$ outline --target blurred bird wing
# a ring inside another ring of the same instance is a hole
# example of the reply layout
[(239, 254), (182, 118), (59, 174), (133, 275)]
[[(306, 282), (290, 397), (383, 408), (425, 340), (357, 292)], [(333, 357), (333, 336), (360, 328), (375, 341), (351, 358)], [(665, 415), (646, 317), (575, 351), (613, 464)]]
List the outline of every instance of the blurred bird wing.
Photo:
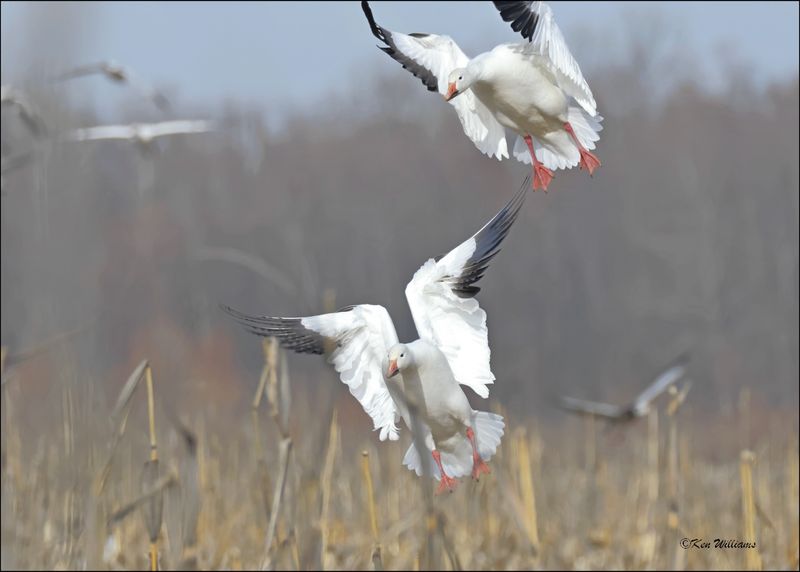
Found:
[(488, 385), (493, 383), (495, 378), (490, 367), (490, 352), (485, 312), (474, 297), (481, 288), (472, 285), (481, 279), (491, 260), (500, 251), (500, 245), (508, 233), (526, 197), (528, 180), (508, 203), (477, 233), (442, 257), (428, 260), (414, 275), (405, 292), (415, 325), (421, 338), (438, 347), (445, 356), (455, 378), (460, 384), (467, 385), (483, 398), (489, 395)]
[(282, 318), (262, 316), (250, 316), (227, 307), (222, 308), (255, 335), (277, 337), (283, 346), (300, 353), (328, 354), (328, 360), (340, 375), (341, 379), (374, 422), (375, 431), (380, 429), (380, 440), (397, 440), (399, 431), (395, 423), (398, 409), (387, 388), (384, 376), (385, 362), (389, 349), (399, 342), (392, 320), (385, 308), (378, 305), (358, 305), (338, 312), (308, 317)]
[(578, 399), (570, 397), (562, 397), (560, 401), (561, 407), (570, 411), (613, 419), (619, 419), (623, 412), (623, 408), (615, 405), (598, 402), (588, 401)]
[(129, 69), (126, 70), (127, 83), (146, 98), (150, 99), (157, 107), (163, 111), (167, 111), (170, 107), (169, 100), (162, 93), (140, 77), (136, 73)]
[(633, 404), (634, 409), (645, 407), (653, 400), (686, 375), (686, 369), (684, 364), (679, 363), (672, 366), (660, 374), (653, 383), (637, 396)]
[(168, 121), (157, 123), (147, 125), (147, 132), (152, 137), (157, 137), (176, 134), (182, 134), (203, 133), (213, 131), (213, 123), (205, 120), (176, 120), (174, 121)]
[(104, 126), (98, 126), (73, 130), (70, 137), (71, 139), (79, 141), (113, 139), (130, 139), (134, 138), (137, 132), (136, 127), (132, 125), (108, 125)]
[(41, 136), (47, 134), (47, 127), (40, 113), (31, 101), (18, 90), (12, 86), (7, 84), (2, 86), (0, 93), (0, 102), (5, 105), (10, 105), (15, 106), (18, 110), (19, 116), (30, 132), (35, 136)]
[(503, 20), (510, 23), (513, 30), (521, 33), (523, 37), (529, 40), (531, 49), (535, 52), (548, 58), (550, 68), (556, 76), (560, 88), (568, 95), (572, 97), (592, 116), (596, 115), (596, 102), (577, 62), (572, 55), (560, 29), (556, 23), (552, 10), (545, 1), (495, 1), (494, 4), (499, 11)]
[[(362, 8), (369, 22), (374, 35), (386, 45), (378, 47), (419, 79), (430, 90), (445, 95), (448, 89), (448, 75), (455, 69), (467, 66), (470, 60), (451, 37), (432, 34), (419, 33), (405, 34), (391, 31), (380, 26), (376, 23), (367, 2), (362, 2)], [(505, 130), (486, 107), (475, 96), (470, 89), (449, 101), (455, 109), (465, 133), (473, 142), (480, 151), (487, 155), (499, 158), (508, 157), (507, 144), (505, 137)]]
[(167, 111), (171, 109), (171, 104), (169, 99), (160, 91), (153, 88), (148, 88), (142, 93), (147, 97), (162, 111)]
[(78, 66), (56, 77), (57, 80), (63, 81), (88, 75), (105, 73), (106, 62), (97, 62), (95, 63), (79, 66)]
[(16, 90), (9, 84), (2, 84), (0, 87), (0, 100), (3, 104), (8, 103), (12, 103), (14, 99), (15, 93)]

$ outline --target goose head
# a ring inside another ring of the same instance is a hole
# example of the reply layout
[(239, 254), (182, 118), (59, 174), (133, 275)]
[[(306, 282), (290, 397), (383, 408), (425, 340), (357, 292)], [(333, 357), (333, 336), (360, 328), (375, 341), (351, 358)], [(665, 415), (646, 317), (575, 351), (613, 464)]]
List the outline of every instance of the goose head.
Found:
[(402, 372), (404, 370), (414, 365), (413, 355), (405, 344), (396, 344), (388, 351), (388, 365), (386, 373), (386, 378), (391, 378)]
[(467, 68), (457, 68), (450, 73), (448, 77), (448, 88), (444, 97), (447, 102), (451, 100), (465, 91), (470, 88), (477, 79), (472, 71)]

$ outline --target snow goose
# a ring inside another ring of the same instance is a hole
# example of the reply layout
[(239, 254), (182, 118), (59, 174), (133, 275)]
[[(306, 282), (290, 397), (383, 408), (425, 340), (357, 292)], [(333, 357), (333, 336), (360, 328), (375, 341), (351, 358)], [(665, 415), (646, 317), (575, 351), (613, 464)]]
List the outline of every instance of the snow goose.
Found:
[[(402, 418), (408, 428), (422, 427), (414, 439), (429, 450), (421, 453), (412, 442), (402, 463), (419, 475), (432, 475), (440, 481), (438, 492), (455, 489), (458, 477), (470, 474), (475, 478), (490, 471), (486, 464), (498, 447), (503, 434), (504, 422), (501, 416), (472, 409), (460, 385), (466, 385), (482, 397), (487, 397), (495, 378), (491, 370), (486, 315), (474, 297), (480, 289), (474, 284), (479, 281), (507, 235), (522, 206), (529, 183), (527, 179), (514, 198), (478, 232), (444, 256), (430, 259), (416, 272), (406, 288), (406, 296), (419, 337), (410, 343), (400, 344), (391, 318), (384, 306), (364, 304), (351, 306), (334, 313), (305, 317), (286, 318), (248, 315), (223, 305), (223, 309), (253, 334), (277, 337), (284, 347), (301, 353), (328, 354), (328, 360), (372, 419), (381, 440), (398, 440), (397, 420)], [(431, 459), (437, 464), (438, 473), (432, 469)]]
[(599, 139), (602, 117), (598, 115), (594, 98), (554, 19), (551, 8), (543, 1), (507, 1), (494, 3), (504, 21), (510, 22), (513, 30), (520, 32), (527, 42), (500, 45), (470, 60), (451, 37), (420, 33), (404, 34), (387, 30), (376, 23), (368, 2), (362, 1), (362, 7), (374, 35), (385, 44), (381, 49), (422, 81), (429, 91), (438, 91), (455, 109), (465, 133), (483, 154), (501, 159), (509, 157), (506, 127), (518, 135), (512, 153), (517, 160), (533, 166), (533, 189), (546, 189), (553, 177), (552, 169), (565, 169), (578, 165), (592, 174), (601, 163), (591, 151)]
[(126, 84), (138, 91), (146, 98), (151, 100), (161, 111), (168, 111), (170, 107), (169, 101), (164, 95), (142, 80), (129, 68), (125, 67), (114, 61), (104, 61), (76, 67), (56, 77), (60, 82), (90, 75), (102, 75), (112, 82), (119, 84)]
[(154, 140), (162, 137), (174, 135), (206, 133), (214, 130), (214, 122), (203, 120), (176, 120), (154, 123), (98, 126), (73, 130), (69, 135), (69, 139), (75, 141), (118, 140), (128, 140), (134, 142), (145, 155), (152, 150), (152, 144)]
[[(664, 371), (643, 391), (629, 404), (621, 406), (566, 397), (561, 397), (561, 407), (569, 411), (581, 414), (604, 418), (613, 422), (630, 421), (645, 416), (649, 413), (652, 402), (669, 388), (685, 377), (687, 357), (682, 355), (674, 364)], [(683, 391), (688, 391), (690, 385), (687, 381)]]

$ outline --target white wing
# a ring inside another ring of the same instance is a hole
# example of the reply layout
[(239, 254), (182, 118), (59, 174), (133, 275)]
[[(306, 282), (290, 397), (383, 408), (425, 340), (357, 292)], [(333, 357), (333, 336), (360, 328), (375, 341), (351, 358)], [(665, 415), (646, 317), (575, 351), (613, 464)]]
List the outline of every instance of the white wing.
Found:
[(132, 139), (136, 134), (136, 128), (132, 125), (108, 125), (106, 126), (98, 126), (73, 130), (70, 134), (70, 139), (78, 141), (113, 139)]
[[(376, 24), (367, 2), (362, 2), (362, 7), (369, 22), (374, 35), (387, 45), (379, 48), (421, 80), (429, 91), (437, 91), (444, 96), (447, 91), (447, 79), (452, 70), (466, 66), (470, 60), (450, 37), (430, 34), (413, 33), (409, 35), (390, 31)], [(508, 153), (505, 130), (486, 107), (469, 90), (449, 101), (455, 109), (465, 133), (482, 153), (499, 159), (508, 157)]]
[(640, 394), (636, 398), (632, 406), (633, 409), (640, 409), (648, 406), (650, 402), (686, 375), (686, 370), (685, 363), (688, 358), (682, 355), (676, 363), (658, 376), (655, 381)]
[(213, 122), (202, 120), (176, 120), (150, 124), (143, 126), (152, 137), (157, 137), (176, 134), (181, 134), (204, 133), (209, 132), (213, 130)]
[(434, 344), (443, 352), (457, 381), (470, 387), (483, 398), (488, 396), (488, 387), (495, 379), (490, 367), (490, 353), (485, 314), (474, 297), (481, 288), (474, 285), (483, 275), (490, 261), (499, 251), (500, 244), (507, 235), (525, 199), (528, 180), (506, 206), (477, 233), (441, 258), (428, 260), (416, 273), (406, 288), (406, 295), (416, 327), (421, 338)]
[(577, 62), (569, 50), (563, 35), (555, 21), (551, 7), (544, 1), (494, 1), (495, 5), (499, 11), (503, 20), (510, 23), (513, 30), (521, 33), (523, 37), (529, 40), (534, 51), (548, 58), (551, 69), (556, 75), (559, 86), (567, 95), (571, 96), (593, 117), (596, 113), (596, 102)]
[(380, 440), (398, 440), (398, 429), (395, 423), (398, 413), (397, 407), (388, 391), (384, 377), (385, 361), (389, 349), (399, 341), (392, 321), (387, 311), (380, 305), (358, 305), (338, 312), (309, 317), (285, 318), (247, 315), (227, 307), (222, 308), (255, 335), (277, 337), (283, 346), (296, 352), (319, 354), (328, 353), (328, 360), (340, 375), (341, 379), (373, 420), (375, 429), (380, 429)]

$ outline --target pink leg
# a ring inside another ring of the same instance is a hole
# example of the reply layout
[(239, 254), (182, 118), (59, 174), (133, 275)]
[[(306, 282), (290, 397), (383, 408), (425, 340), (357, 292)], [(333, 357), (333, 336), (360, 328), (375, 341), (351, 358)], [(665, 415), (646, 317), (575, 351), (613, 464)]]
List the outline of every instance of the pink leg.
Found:
[(601, 166), (600, 160), (592, 153), (583, 147), (577, 138), (571, 125), (568, 121), (564, 126), (565, 130), (569, 133), (575, 143), (578, 147), (581, 159), (580, 160), (580, 168), (585, 169), (589, 172), (590, 176), (593, 175), (594, 170)]
[(553, 177), (552, 171), (543, 166), (536, 157), (533, 147), (531, 136), (527, 135), (524, 138), (527, 145), (532, 159), (533, 171), (533, 188), (534, 192), (537, 188), (541, 188), (547, 193), (547, 188)]
[(467, 428), (466, 434), (472, 446), (473, 452), (473, 460), (472, 479), (478, 480), (481, 474), (490, 474), (491, 472), (488, 465), (482, 460), (477, 450), (473, 428)]
[(445, 491), (453, 492), (458, 484), (457, 480), (448, 476), (445, 472), (442, 465), (440, 454), (437, 450), (433, 450), (432, 455), (441, 473), (441, 479), (436, 493), (437, 495)]

